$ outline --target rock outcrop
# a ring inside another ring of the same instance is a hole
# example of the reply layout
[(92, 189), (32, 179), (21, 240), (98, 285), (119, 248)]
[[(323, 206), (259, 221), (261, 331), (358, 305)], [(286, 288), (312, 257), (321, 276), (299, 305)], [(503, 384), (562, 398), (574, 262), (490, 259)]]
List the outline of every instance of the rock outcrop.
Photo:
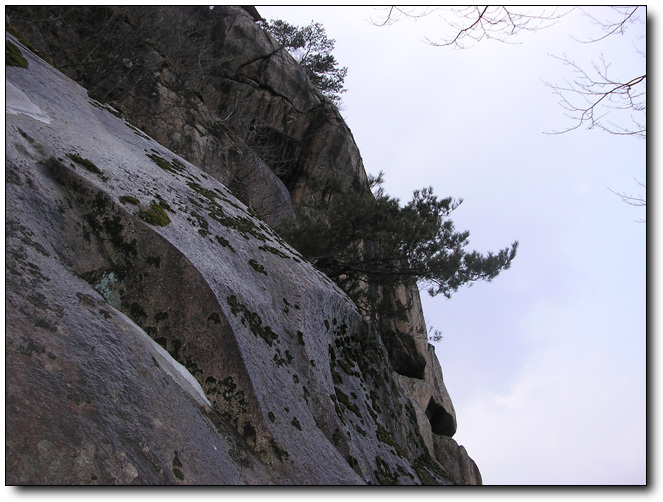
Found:
[[(255, 23), (245, 9), (219, 6), (211, 10), (205, 7), (163, 7), (99, 8), (27, 7), (10, 10), (12, 21), (44, 56), (89, 90), (92, 96), (121, 110), (136, 126), (233, 189), (251, 185), (251, 175), (256, 169), (251, 150), (279, 176), (273, 181), (286, 187), (295, 203), (321, 197), (338, 184), (353, 189), (366, 188), (366, 176), (359, 151), (349, 130), (335, 106), (312, 86), (295, 60)], [(276, 208), (262, 200), (266, 193), (247, 197), (246, 202), (269, 221)]]
[(480, 484), (478, 468), (454, 440), (457, 419), (432, 347), (418, 333), (426, 331), (416, 290), (395, 291), (413, 307), (388, 336), (375, 330), (343, 292), (288, 245), (268, 226), (294, 214), (293, 207), (309, 197), (324, 200), (332, 182), (350, 190), (366, 190), (366, 177), (357, 146), (336, 108), (310, 84), (294, 60), (257, 26), (249, 10), (238, 8), (8, 8), (13, 33), (27, 37), (6, 36), (27, 60), (27, 68), (7, 66), (6, 139), (6, 482), (15, 484)]

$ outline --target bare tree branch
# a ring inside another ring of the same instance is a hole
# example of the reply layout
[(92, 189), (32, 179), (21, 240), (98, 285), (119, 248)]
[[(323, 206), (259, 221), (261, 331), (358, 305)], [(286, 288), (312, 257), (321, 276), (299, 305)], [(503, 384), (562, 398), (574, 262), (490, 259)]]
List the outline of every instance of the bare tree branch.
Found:
[(428, 16), (432, 12), (437, 9), (434, 7), (426, 7), (419, 13), (417, 13), (418, 7), (412, 7), (406, 8), (394, 6), (379, 8), (387, 11), (386, 15), (383, 21), (376, 21), (371, 19), (371, 23), (380, 27), (391, 25), (405, 18), (416, 19)]
[(575, 40), (581, 43), (594, 43), (605, 39), (615, 34), (624, 35), (628, 24), (635, 22), (634, 16), (640, 7), (641, 6), (630, 6), (626, 7), (613, 7), (614, 10), (620, 14), (620, 18), (615, 22), (601, 21), (583, 9), (584, 15), (590, 19), (593, 23), (601, 28), (604, 33), (604, 35), (597, 38), (591, 38), (586, 40), (582, 40), (572, 37)]
[(510, 44), (510, 38), (523, 31), (536, 31), (555, 24), (559, 19), (570, 11), (560, 13), (555, 8), (551, 13), (545, 9), (532, 13), (519, 8), (500, 6), (474, 6), (441, 8), (443, 7), (411, 8), (407, 9), (393, 6), (388, 8), (385, 18), (380, 21), (372, 21), (375, 26), (386, 26), (407, 18), (412, 19), (418, 19), (427, 16), (436, 10), (441, 12), (440, 18), (451, 28), (452, 34), (435, 41), (428, 37), (424, 37), (426, 42), (434, 46), (453, 46), (457, 48), (466, 48), (484, 39), (491, 39)]
[[(585, 69), (565, 56), (554, 56), (572, 69), (574, 77), (563, 84), (546, 83), (559, 98), (559, 103), (565, 111), (565, 115), (573, 120), (573, 124), (552, 134), (560, 134), (586, 126), (590, 129), (595, 128), (617, 135), (626, 135), (646, 139), (646, 72), (628, 79), (614, 79), (609, 74), (609, 65), (602, 56), (599, 64), (593, 63), (591, 69)], [(512, 37), (524, 31), (536, 31), (553, 25), (574, 9), (562, 10), (526, 10), (522, 7), (486, 6), (407, 8), (392, 6), (386, 8), (386, 16), (380, 21), (371, 21), (378, 26), (387, 26), (404, 19), (417, 19), (430, 15), (433, 11), (442, 12), (441, 19), (453, 30), (451, 35), (435, 42), (426, 36), (425, 41), (433, 46), (463, 48), (486, 39), (510, 42)], [(617, 20), (600, 19), (585, 9), (584, 13), (604, 34), (579, 42), (586, 43), (598, 42), (614, 35), (623, 35), (629, 26), (643, 21), (640, 15), (640, 6), (613, 7)], [(636, 49), (644, 58), (644, 51)]]
[[(646, 68), (627, 77), (613, 77), (610, 66), (602, 55), (598, 63), (594, 62), (587, 66), (582, 66), (564, 55), (554, 57), (571, 69), (572, 77), (561, 84), (544, 82), (558, 96), (560, 105), (572, 122), (568, 127), (547, 134), (562, 134), (584, 127), (588, 129), (599, 129), (614, 135), (635, 137), (646, 140)], [(491, 6), (447, 7), (441, 19), (452, 31), (450, 36), (442, 37), (440, 41), (424, 40), (433, 46), (463, 48), (486, 39), (491, 39), (506, 43), (511, 41), (512, 37), (524, 31), (537, 31), (553, 25), (575, 9), (573, 8), (564, 11), (526, 10), (521, 7)], [(616, 35), (625, 35), (630, 26), (646, 22), (640, 6), (613, 7), (612, 13), (617, 15), (616, 19), (605, 9), (591, 11), (582, 11), (592, 24), (599, 27), (602, 33), (596, 36), (587, 35), (587, 39), (570, 38), (585, 44), (601, 42)], [(378, 26), (387, 26), (404, 19), (419, 19), (443, 8), (407, 9), (393, 6), (386, 9), (386, 17), (380, 22), (372, 22)], [(627, 203), (636, 206), (646, 206), (646, 198), (614, 192)], [(636, 53), (646, 59), (645, 43), (638, 47), (634, 39), (633, 44)], [(639, 43), (645, 40), (646, 34), (639, 37)], [(601, 17), (594, 14), (600, 11)]]
[[(646, 207), (646, 194), (644, 197), (640, 194), (636, 195), (628, 195), (623, 192), (620, 193), (608, 188), (611, 192), (620, 197), (624, 203), (636, 207)], [(634, 178), (637, 183), (646, 190), (646, 185)], [(636, 220), (644, 224), (645, 220)]]
[[(473, 7), (478, 14), (476, 20), (469, 26), (465, 28), (460, 28), (459, 26), (458, 32), (452, 40), (441, 43), (432, 42), (427, 36), (426, 40), (430, 45), (437, 46), (443, 46), (454, 45), (462, 48), (458, 40), (461, 40), (467, 36), (477, 41), (481, 40), (486, 33), (485, 28), (483, 25), (484, 17), (488, 9), (488, 5), (479, 12), (480, 8), (478, 7)], [(477, 38), (472, 35), (472, 31), (479, 26), (481, 35)], [(492, 23), (487, 18), (486, 22), (489, 26)]]
[[(615, 135), (630, 135), (646, 140), (646, 74), (636, 76), (627, 81), (614, 80), (609, 74), (610, 66), (601, 55), (600, 64), (594, 63), (591, 74), (564, 55), (554, 57), (573, 70), (574, 76), (572, 81), (566, 80), (564, 85), (545, 82), (559, 98), (559, 104), (566, 111), (565, 115), (573, 120), (574, 124), (549, 134), (561, 134), (585, 126), (589, 129), (598, 128)], [(616, 111), (623, 117), (624, 113), (628, 113), (632, 126), (627, 127), (606, 119), (607, 115)]]

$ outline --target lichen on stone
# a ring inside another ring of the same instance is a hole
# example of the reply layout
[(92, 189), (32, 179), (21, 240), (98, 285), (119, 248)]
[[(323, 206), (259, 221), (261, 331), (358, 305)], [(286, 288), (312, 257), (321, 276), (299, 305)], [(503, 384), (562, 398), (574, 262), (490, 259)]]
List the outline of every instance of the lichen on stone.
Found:
[(104, 273), (100, 281), (94, 287), (109, 304), (115, 307), (120, 306), (120, 297), (114, 285), (118, 283), (118, 280), (114, 272)]

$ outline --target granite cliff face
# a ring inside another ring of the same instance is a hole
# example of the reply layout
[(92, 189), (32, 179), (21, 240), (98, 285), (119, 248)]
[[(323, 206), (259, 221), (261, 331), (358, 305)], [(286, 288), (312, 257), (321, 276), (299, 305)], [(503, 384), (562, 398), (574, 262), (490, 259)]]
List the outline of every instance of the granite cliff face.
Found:
[[(284, 213), (289, 215), (288, 206), (309, 197), (323, 197), (333, 183), (357, 190), (366, 189), (366, 176), (358, 149), (348, 128), (336, 108), (309, 83), (304, 73), (291, 56), (263, 31), (244, 9), (220, 6), (211, 10), (206, 7), (50, 8), (16, 8), (9, 11), (12, 21), (39, 51), (70, 77), (85, 86), (95, 98), (115, 105), (139, 128), (244, 196), (258, 214), (268, 221), (275, 221)], [(281, 196), (283, 186), (290, 195), (285, 199)], [(258, 192), (252, 186), (257, 184), (263, 188)]]
[(366, 190), (366, 177), (357, 146), (336, 108), (310, 84), (293, 59), (256, 25), (248, 10), (237, 8), (43, 8), (7, 8), (12, 33), (5, 36), (27, 60), (27, 67), (6, 67), (6, 372), (6, 479), (8, 484), (474, 484), (482, 482), (476, 465), (453, 439), (457, 421), (433, 348), (418, 333), (425, 329), (417, 292), (404, 288), (391, 294), (410, 299), (413, 306), (394, 334), (386, 337), (365, 320), (347, 295), (285, 243), (269, 226), (293, 215), (293, 208), (309, 197), (324, 201), (331, 183), (349, 190)]

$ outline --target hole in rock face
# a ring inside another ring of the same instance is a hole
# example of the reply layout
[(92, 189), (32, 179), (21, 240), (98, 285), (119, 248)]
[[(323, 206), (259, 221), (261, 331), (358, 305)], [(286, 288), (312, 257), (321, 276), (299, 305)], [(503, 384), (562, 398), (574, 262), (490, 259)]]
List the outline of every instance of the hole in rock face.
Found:
[(389, 356), (390, 361), (394, 370), (399, 374), (412, 378), (423, 379), (426, 366), (426, 361), (422, 354), (418, 351), (415, 340), (409, 335), (394, 331), (386, 333), (382, 333), (382, 339)]
[(451, 437), (456, 431), (456, 429), (453, 416), (446, 411), (444, 407), (437, 403), (435, 401), (433, 397), (431, 397), (425, 413), (430, 422), (432, 431), (435, 434)]

